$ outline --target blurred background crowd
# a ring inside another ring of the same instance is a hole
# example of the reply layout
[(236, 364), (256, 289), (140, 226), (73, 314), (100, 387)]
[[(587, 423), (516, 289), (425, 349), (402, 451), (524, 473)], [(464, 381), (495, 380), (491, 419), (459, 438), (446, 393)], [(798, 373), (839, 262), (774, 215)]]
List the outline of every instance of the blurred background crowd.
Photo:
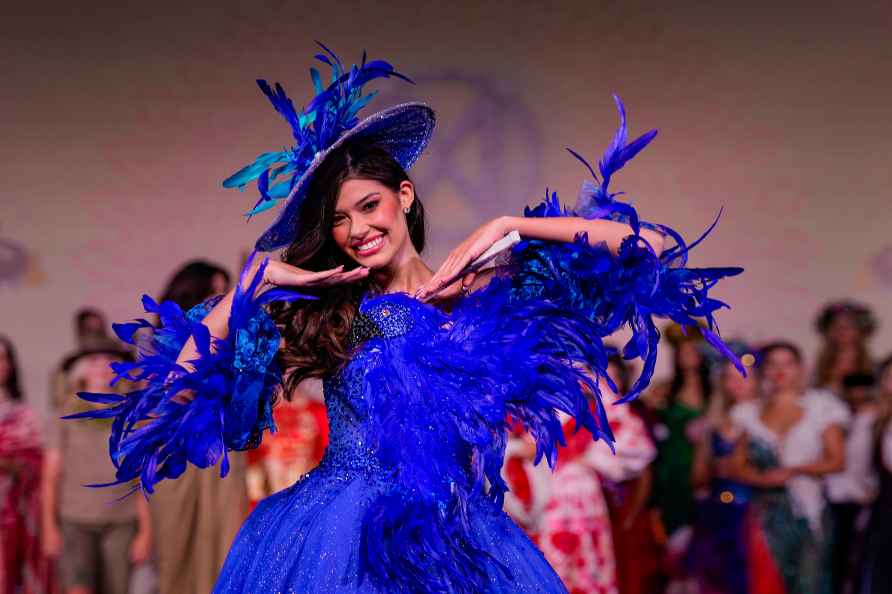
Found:
[[(617, 451), (564, 418), (566, 441), (552, 473), (544, 462), (536, 465), (534, 441), (518, 427), (509, 440), (503, 473), (511, 487), (505, 510), (525, 529), (574, 594), (711, 594), (876, 593), (892, 591), (892, 571), (882, 560), (892, 539), (889, 510), (892, 496), (892, 358), (873, 351), (870, 339), (879, 322), (869, 308), (852, 300), (830, 303), (815, 315), (814, 326), (822, 345), (813, 359), (784, 338), (761, 344), (729, 341), (748, 373), (744, 376), (703, 341), (698, 330), (665, 327), (663, 357), (671, 358), (670, 376), (656, 382), (639, 401), (619, 403), (633, 372), (618, 355), (611, 359), (609, 370), (619, 394), (600, 382)], [(125, 490), (87, 488), (113, 480), (113, 468), (106, 452), (110, 420), (68, 421), (58, 418), (99, 405), (76, 398), (76, 392), (124, 392), (129, 386), (111, 385), (111, 363), (133, 357), (113, 336), (99, 308), (83, 308), (72, 321), (78, 347), (47, 372), (53, 410), (44, 423), (21, 389), (15, 345), (5, 336), (0, 341), (0, 593), (199, 594), (209, 592), (231, 541), (247, 513), (260, 499), (293, 483), (321, 461), (327, 441), (327, 424), (320, 386), (306, 381), (290, 399), (280, 398), (274, 410), (277, 433), (267, 434), (259, 448), (230, 457), (230, 476), (220, 480), (218, 470), (189, 468), (179, 480), (162, 483), (148, 501)], [(231, 286), (226, 269), (205, 261), (191, 261), (174, 273), (160, 297), (187, 309)]]

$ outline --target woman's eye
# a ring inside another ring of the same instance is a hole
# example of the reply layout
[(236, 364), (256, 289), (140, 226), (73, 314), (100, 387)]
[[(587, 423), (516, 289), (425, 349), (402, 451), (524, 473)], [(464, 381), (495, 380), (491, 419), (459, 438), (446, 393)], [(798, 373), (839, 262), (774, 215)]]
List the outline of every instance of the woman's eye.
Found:
[(377, 200), (367, 201), (363, 206), (363, 210), (367, 212), (368, 212), (374, 209), (377, 205), (379, 201)]

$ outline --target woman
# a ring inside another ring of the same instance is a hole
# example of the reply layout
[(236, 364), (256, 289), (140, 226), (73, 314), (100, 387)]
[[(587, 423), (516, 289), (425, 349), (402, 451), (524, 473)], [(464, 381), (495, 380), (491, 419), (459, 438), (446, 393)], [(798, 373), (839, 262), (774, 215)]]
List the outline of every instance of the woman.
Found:
[[(615, 440), (615, 455), (606, 444), (595, 442), (584, 431), (574, 432), (575, 421), (568, 419), (564, 426), (568, 444), (559, 450), (557, 463), (550, 485), (550, 496), (545, 507), (542, 528), (538, 543), (545, 556), (570, 592), (582, 594), (615, 594), (619, 593), (610, 517), (602, 486), (615, 484), (638, 477), (655, 456), (655, 449), (643, 423), (627, 406), (611, 407), (610, 424)], [(622, 385), (622, 359), (614, 355), (608, 362), (608, 375), (617, 389)], [(602, 396), (610, 398), (612, 388), (605, 382), (600, 385)], [(613, 398), (619, 399), (623, 394), (618, 389)]]
[(268, 433), (257, 448), (248, 452), (247, 482), (249, 498), (252, 508), (262, 499), (291, 485), (320, 463), (328, 441), (328, 428), (324, 405), (308, 384), (291, 393), (289, 400), (279, 400), (273, 410), (273, 419), (277, 429), (275, 433)]
[[(48, 436), (44, 465), (43, 512), (44, 549), (48, 556), (58, 560), (59, 573), (65, 594), (128, 594), (132, 569), (148, 560), (152, 539), (148, 505), (143, 497), (115, 502), (115, 498), (128, 494), (128, 489), (115, 493), (97, 491), (86, 486), (107, 483), (113, 478), (114, 468), (103, 454), (106, 447), (110, 423), (106, 418), (75, 424), (53, 419)], [(67, 375), (67, 384), (78, 390), (100, 394), (112, 392), (110, 384), (115, 377), (110, 365), (132, 358), (116, 341), (107, 340), (94, 343), (71, 355), (61, 366)], [(97, 405), (76, 399), (72, 392), (62, 408), (69, 413), (95, 410)], [(119, 384), (117, 390), (125, 388)]]
[(39, 530), (40, 522), (40, 490), (43, 449), (38, 420), (32, 408), (23, 402), (23, 396), (18, 379), (18, 366), (12, 342), (6, 336), (0, 336), (0, 594), (43, 594), (55, 591), (49, 563), (43, 554)]
[[(627, 143), (624, 120), (601, 165), (602, 183), (587, 185), (574, 214), (565, 211), (554, 196), (524, 217), (502, 217), (485, 224), (459, 245), (435, 273), (419, 257), (425, 242), (425, 214), (406, 169), (418, 158), (434, 129), (434, 111), (420, 103), (401, 104), (359, 121), (355, 114), (368, 100), (361, 87), (372, 78), (400, 77), (387, 62), (371, 61), (347, 70), (325, 47), (318, 59), (333, 68), (332, 83), (325, 89), (315, 68), (316, 98), (299, 113), (279, 85), (258, 84), (290, 124), (297, 144), (286, 152), (266, 153), (224, 182), (237, 187), (257, 178), (261, 197), (252, 215), (285, 200), (277, 221), (258, 239), (258, 249), (286, 247), (281, 260), (249, 265), (236, 289), (183, 315), (176, 307), (145, 300), (148, 310), (163, 312), (151, 353), (125, 372), (149, 380), (148, 388), (112, 404), (119, 421), (109, 443), (122, 481), (138, 478), (147, 492), (161, 479), (178, 477), (186, 463), (227, 467), (226, 449), (252, 448), (271, 423), (271, 400), (285, 367), (285, 396), (306, 377), (322, 377), (331, 437), (323, 462), (304, 479), (260, 503), (240, 531), (216, 585), (215, 592), (566, 592), (561, 582), (526, 536), (500, 509), (505, 486), (500, 474), (510, 417), (523, 423), (537, 441), (537, 457), (554, 461), (562, 433), (556, 410), (571, 414), (596, 437), (611, 438), (600, 401), (591, 415), (589, 395), (599, 393), (594, 377), (605, 377), (607, 352), (600, 338), (626, 323), (634, 324), (633, 340), (624, 350), (653, 369), (657, 332), (650, 315), (670, 315), (693, 325), (692, 312), (712, 318), (713, 304), (704, 289), (740, 269), (685, 269), (685, 246), (662, 250), (663, 235), (639, 224), (637, 214), (606, 191), (611, 174), (648, 144), (654, 132)], [(523, 237), (499, 268), (471, 276), (465, 267), (513, 230)], [(121, 330), (123, 336), (149, 324), (139, 320)], [(629, 392), (633, 398), (647, 382), (648, 371)], [(260, 307), (270, 301), (278, 329)]]
[(754, 520), (749, 540), (751, 561), (750, 572), (752, 591), (761, 593), (812, 594), (829, 593), (831, 586), (829, 547), (832, 535), (822, 482), (824, 476), (841, 470), (844, 463), (844, 431), (849, 419), (849, 411), (819, 394), (804, 391), (805, 375), (800, 349), (791, 343), (776, 342), (763, 346), (760, 352), (759, 372), (763, 395), (761, 401), (742, 404), (733, 410), (733, 420), (745, 432), (734, 450), (733, 476), (754, 488), (750, 507)]
[(750, 495), (750, 488), (730, 478), (730, 459), (737, 443), (742, 437), (742, 432), (732, 421), (731, 412), (734, 408), (755, 401), (758, 387), (751, 367), (755, 360), (750, 348), (741, 342), (728, 344), (748, 368), (747, 375), (741, 375), (735, 367), (722, 360), (716, 360), (710, 365), (717, 389), (711, 400), (709, 409), (703, 420), (702, 437), (696, 445), (693, 467), (692, 482), (695, 489), (705, 491), (707, 495), (697, 501), (693, 538), (688, 557), (688, 568), (701, 594), (747, 594), (751, 591), (746, 572), (747, 562), (745, 521)]
[(879, 493), (873, 504), (873, 509), (865, 532), (864, 545), (864, 559), (857, 594), (885, 594), (892, 591), (892, 568), (889, 563), (888, 553), (892, 547), (892, 517), (887, 511), (892, 508), (892, 355), (884, 360), (877, 369), (877, 377), (879, 384), (879, 410), (876, 423), (876, 436), (875, 467), (879, 477)]
[(705, 413), (712, 390), (709, 371), (709, 363), (704, 353), (705, 342), (702, 333), (696, 327), (685, 333), (680, 326), (674, 324), (667, 327), (665, 334), (673, 349), (673, 377), (668, 384), (653, 390), (664, 404), (658, 407), (655, 414), (657, 423), (654, 429), (658, 454), (654, 466), (654, 504), (660, 511), (663, 526), (672, 543), (672, 548), (685, 549), (674, 541), (685, 541), (689, 534), (694, 512), (694, 492), (691, 479), (695, 445), (699, 439), (696, 421)]
[[(639, 453), (628, 460), (633, 463), (623, 465), (626, 471), (620, 476), (612, 475), (606, 483), (605, 493), (608, 505), (616, 564), (617, 588), (620, 594), (645, 594), (662, 591), (664, 587), (664, 577), (662, 567), (662, 535), (658, 512), (651, 503), (653, 476), (653, 460), (656, 454), (652, 430), (654, 418), (642, 401), (628, 402), (627, 423), (633, 427), (639, 446), (633, 450)], [(628, 393), (631, 375), (629, 367), (620, 356), (611, 356), (608, 371), (622, 394)], [(616, 429), (616, 416), (611, 417), (611, 427)], [(615, 406), (611, 412), (618, 412), (621, 407)]]
[(864, 305), (849, 301), (841, 301), (828, 304), (820, 312), (815, 322), (815, 327), (821, 336), (823, 343), (819, 352), (816, 370), (816, 387), (830, 390), (840, 397), (843, 392), (842, 380), (845, 376), (857, 373), (873, 373), (873, 362), (867, 343), (870, 337), (876, 329), (877, 321), (872, 311)]
[[(211, 590), (233, 540), (248, 511), (248, 496), (246, 470), (247, 462), (243, 455), (235, 455), (229, 458), (231, 477), (224, 482), (214, 472), (201, 472), (195, 467), (187, 468), (177, 481), (169, 481), (160, 485), (151, 500), (152, 519), (156, 540), (155, 556), (160, 594), (205, 594)], [(212, 296), (225, 293), (230, 288), (230, 275), (221, 267), (205, 260), (193, 260), (180, 267), (172, 276), (162, 294), (162, 302), (176, 303), (182, 310), (188, 310)]]

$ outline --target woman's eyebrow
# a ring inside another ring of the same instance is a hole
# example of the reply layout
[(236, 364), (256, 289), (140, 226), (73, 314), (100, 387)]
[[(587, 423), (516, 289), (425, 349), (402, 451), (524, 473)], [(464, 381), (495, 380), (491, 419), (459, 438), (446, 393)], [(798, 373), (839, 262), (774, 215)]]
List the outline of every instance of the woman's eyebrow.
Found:
[[(355, 208), (360, 206), (367, 200), (372, 197), (380, 194), (378, 191), (374, 191), (367, 194), (355, 202), (351, 208)], [(339, 209), (335, 211), (335, 214), (342, 214), (345, 212)]]

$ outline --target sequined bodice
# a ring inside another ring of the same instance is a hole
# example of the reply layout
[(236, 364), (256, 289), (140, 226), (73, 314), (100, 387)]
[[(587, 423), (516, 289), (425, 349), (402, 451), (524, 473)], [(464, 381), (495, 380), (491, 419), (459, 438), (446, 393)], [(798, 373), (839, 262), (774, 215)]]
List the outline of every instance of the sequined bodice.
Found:
[(400, 340), (411, 340), (416, 333), (436, 331), (438, 324), (443, 323), (444, 315), (436, 309), (402, 293), (394, 293), (366, 299), (361, 305), (350, 332), (347, 344), (355, 350), (352, 360), (337, 374), (324, 380), (323, 385), (329, 425), (329, 444), (322, 464), (341, 473), (379, 474), (380, 469), (374, 455), (375, 450), (368, 440), (366, 422), (369, 416), (367, 389), (375, 389), (364, 380), (369, 368), (374, 365), (376, 357), (382, 357), (381, 341)]

